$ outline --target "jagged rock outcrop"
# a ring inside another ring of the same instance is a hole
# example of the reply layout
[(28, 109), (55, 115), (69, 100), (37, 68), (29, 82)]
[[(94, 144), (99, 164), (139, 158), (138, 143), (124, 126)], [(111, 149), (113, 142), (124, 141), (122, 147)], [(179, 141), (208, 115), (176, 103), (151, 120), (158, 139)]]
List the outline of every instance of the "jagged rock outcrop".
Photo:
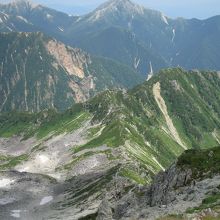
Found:
[(112, 214), (111, 205), (108, 200), (108, 199), (105, 198), (100, 205), (98, 211), (98, 215), (96, 219), (97, 220), (112, 220)]
[(146, 195), (147, 201), (146, 199), (146, 204), (148, 204), (151, 206), (167, 205), (171, 203), (176, 199), (175, 194), (173, 191), (175, 189), (186, 186), (188, 184), (192, 181), (192, 172), (190, 169), (184, 170), (182, 170), (176, 167), (176, 164), (175, 164), (171, 166), (168, 171), (159, 173), (154, 180), (154, 181), (150, 188), (147, 190)]
[[(187, 187), (189, 191), (191, 189), (190, 182), (192, 182), (192, 171), (189, 169), (183, 170), (177, 167), (175, 162), (168, 170), (164, 172), (160, 172), (154, 179), (151, 185), (145, 189), (143, 188), (139, 190), (137, 188), (137, 193), (132, 193), (131, 195), (124, 198), (116, 206), (114, 210), (114, 219), (120, 219), (125, 218), (131, 219), (135, 218), (137, 219), (141, 219), (140, 215), (143, 211), (144, 209), (147, 210), (147, 207), (166, 207), (171, 204), (177, 200), (176, 189), (180, 189), (182, 187)], [(145, 216), (147, 219), (151, 219), (153, 216)], [(138, 196), (142, 194), (142, 196)]]
[[(181, 156), (167, 171), (159, 173), (154, 179), (152, 183), (149, 187), (144, 187), (138, 190), (134, 191), (131, 195), (127, 195), (112, 206), (114, 211), (113, 218), (116, 219), (144, 219), (153, 220), (173, 214), (175, 220), (175, 215), (180, 214), (185, 219), (202, 219), (206, 216), (220, 217), (220, 212), (213, 207), (218, 207), (220, 191), (219, 187), (220, 183), (220, 179), (219, 170), (213, 167), (213, 161), (218, 164), (219, 158), (218, 154), (219, 150), (219, 147), (214, 149), (214, 151), (210, 150), (200, 152), (198, 151), (188, 151)], [(206, 158), (205, 165), (206, 168), (200, 166), (201, 161), (197, 161), (199, 157), (201, 159)]]

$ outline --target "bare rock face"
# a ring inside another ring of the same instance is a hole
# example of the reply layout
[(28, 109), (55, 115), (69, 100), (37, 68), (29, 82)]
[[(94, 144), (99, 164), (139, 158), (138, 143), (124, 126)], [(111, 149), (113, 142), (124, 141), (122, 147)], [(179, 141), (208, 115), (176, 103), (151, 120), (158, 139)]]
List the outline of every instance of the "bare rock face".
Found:
[(59, 65), (63, 67), (67, 72), (69, 75), (73, 75), (78, 77), (81, 78), (81, 79), (85, 77), (84, 70), (84, 65), (88, 65), (86, 64), (90, 62), (90, 57), (85, 53), (84, 53), (79, 49), (75, 49), (68, 47), (61, 43), (54, 40), (51, 40), (47, 42), (46, 47), (49, 53), (55, 58)]
[(97, 216), (96, 220), (112, 220), (112, 214), (111, 205), (106, 198), (105, 198), (100, 205), (98, 212), (98, 216)]
[(192, 172), (191, 170), (187, 170), (183, 171), (178, 169), (174, 164), (167, 172), (162, 172), (157, 175), (153, 183), (147, 192), (146, 195), (149, 199), (147, 199), (149, 203), (150, 206), (162, 205), (166, 205), (172, 202), (176, 199), (173, 190), (174, 188), (178, 188), (186, 186), (187, 182), (191, 180), (192, 176)]
[(139, 209), (145, 209), (153, 207), (165, 207), (170, 204), (176, 200), (176, 193), (174, 189), (183, 187), (187, 185), (187, 183), (191, 181), (192, 174), (191, 170), (186, 170), (184, 171), (176, 167), (176, 164), (173, 164), (168, 170), (164, 172), (160, 172), (155, 178), (152, 184), (148, 187), (138, 192), (138, 194), (142, 194), (141, 199), (135, 194), (131, 194), (120, 201), (118, 203), (115, 207), (114, 216), (115, 219), (120, 219), (124, 217), (130, 217), (127, 219), (131, 219), (135, 216), (136, 219), (138, 219), (141, 212)]
[(91, 59), (89, 55), (84, 52), (80, 49), (74, 48), (69, 47), (62, 43), (55, 40), (49, 40), (45, 45), (46, 48), (49, 54), (53, 56), (55, 60), (52, 64), (58, 71), (60, 67), (64, 69), (66, 73), (70, 76), (77, 77), (81, 80), (77, 82), (75, 80), (70, 78), (69, 83), (68, 81), (68, 86), (72, 93), (67, 94), (67, 98), (71, 98), (75, 100), (77, 102), (83, 102), (87, 100), (90, 96), (90, 90), (94, 90), (96, 86), (90, 86), (95, 83), (93, 83), (93, 77), (89, 76), (85, 74), (85, 69), (88, 69), (88, 65), (91, 64)]
[(150, 186), (139, 189), (134, 190), (132, 193), (128, 194), (113, 204), (112, 205), (114, 211), (113, 214), (113, 219), (124, 219), (128, 220), (139, 219), (144, 219), (153, 220), (172, 214), (183, 214), (184, 219), (194, 219), (199, 216), (205, 216), (210, 214), (212, 216), (219, 216), (219, 213), (214, 213), (213, 209), (209, 209), (207, 215), (207, 210), (204, 210), (199, 213), (187, 214), (185, 210), (195, 207), (199, 207), (208, 195), (215, 195), (219, 193), (220, 176), (216, 174), (212, 176), (203, 176), (203, 178), (196, 179), (194, 176), (191, 168), (187, 168), (179, 167), (175, 162), (168, 170), (164, 172), (160, 172), (155, 178)]

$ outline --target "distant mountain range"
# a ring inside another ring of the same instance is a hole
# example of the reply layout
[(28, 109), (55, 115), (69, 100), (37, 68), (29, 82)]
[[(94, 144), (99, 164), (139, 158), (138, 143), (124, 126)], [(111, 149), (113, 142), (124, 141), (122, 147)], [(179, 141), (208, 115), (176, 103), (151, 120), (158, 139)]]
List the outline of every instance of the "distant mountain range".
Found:
[(181, 66), (187, 69), (203, 69), (220, 70), (220, 65), (219, 61), (220, 51), (219, 37), (220, 35), (220, 16), (216, 16), (205, 20), (191, 19), (190, 20), (181, 18), (175, 19), (171, 19), (160, 12), (145, 8), (135, 4), (128, 0), (111, 0), (105, 3), (92, 12), (84, 16), (70, 16), (64, 13), (53, 10), (40, 5), (35, 5), (27, 1), (20, 0), (13, 3), (4, 5), (0, 5), (0, 31), (40, 31), (58, 39), (67, 44), (74, 47), (79, 47), (95, 55), (107, 57), (121, 62), (128, 65), (134, 69), (145, 75), (150, 72), (151, 68), (156, 71), (164, 67)]

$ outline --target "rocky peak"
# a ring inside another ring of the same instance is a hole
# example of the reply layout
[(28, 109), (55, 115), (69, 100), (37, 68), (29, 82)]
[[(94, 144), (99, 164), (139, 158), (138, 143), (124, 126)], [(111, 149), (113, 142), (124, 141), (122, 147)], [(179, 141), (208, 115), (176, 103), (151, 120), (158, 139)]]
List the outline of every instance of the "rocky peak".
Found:
[(140, 6), (141, 5), (136, 4), (129, 0), (110, 0), (103, 4), (94, 11), (91, 15), (91, 20), (98, 20), (106, 16), (111, 15), (111, 16), (117, 13), (119, 13), (125, 15), (131, 15), (133, 16), (139, 14), (144, 14), (144, 7)]
[(34, 9), (38, 7), (39, 7), (39, 5), (32, 2), (33, 1), (27, 0), (15, 0), (7, 4), (0, 5), (0, 11), (2, 11), (6, 13), (9, 13), (15, 15), (19, 15), (24, 16)]
[(114, 10), (115, 8), (125, 10), (132, 10), (143, 9), (142, 7), (129, 0), (112, 0), (108, 1), (100, 6), (98, 9), (101, 9)]
[(8, 5), (10, 5), (14, 7), (23, 7), (30, 8), (34, 8), (38, 6), (38, 4), (35, 4), (33, 1), (29, 0), (15, 0)]

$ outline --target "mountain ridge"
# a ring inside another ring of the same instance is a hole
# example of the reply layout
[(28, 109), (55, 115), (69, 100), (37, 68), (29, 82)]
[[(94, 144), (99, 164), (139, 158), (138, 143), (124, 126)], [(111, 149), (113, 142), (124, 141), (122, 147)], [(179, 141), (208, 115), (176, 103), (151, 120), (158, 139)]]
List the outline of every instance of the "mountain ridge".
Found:
[(40, 32), (34, 33), (29, 33), (24, 32), (20, 33), (0, 33), (1, 43), (0, 55), (1, 65), (0, 72), (1, 84), (0, 93), (2, 94), (0, 100), (1, 111), (11, 111), (15, 109), (22, 111), (39, 111), (48, 108), (54, 108), (58, 110), (65, 110), (75, 102), (81, 102), (85, 101), (96, 93), (104, 90), (107, 88), (127, 88), (133, 85), (133, 82), (141, 82), (141, 77), (127, 67), (109, 59), (100, 58), (91, 56), (80, 49), (70, 47), (52, 38), (46, 36)]
[[(183, 153), (167, 170), (156, 175), (152, 183), (148, 186), (140, 189), (136, 188), (129, 194), (123, 196), (117, 201), (113, 200), (108, 192), (99, 207), (97, 214), (97, 219), (111, 218), (118, 219), (146, 219), (153, 220), (157, 219), (164, 220), (169, 219), (176, 220), (180, 219), (182, 220), (189, 219), (187, 220), (200, 219), (211, 219), (216, 220), (220, 218), (219, 205), (219, 171), (215, 164), (219, 164), (219, 146), (208, 150), (189, 150)], [(206, 160), (206, 164), (202, 163)]]
[[(155, 175), (162, 170), (166, 170), (186, 149), (184, 148), (198, 150), (203, 149), (209, 151), (213, 147), (219, 146), (220, 140), (220, 123), (219, 116), (220, 90), (219, 92), (220, 78), (217, 72), (186, 71), (180, 68), (162, 70), (148, 81), (128, 91), (120, 91), (108, 90), (98, 94), (84, 103), (78, 103), (66, 111), (61, 113), (49, 109), (39, 113), (19, 113), (13, 112), (0, 114), (0, 170), (5, 171), (1, 175), (8, 181), (16, 181), (13, 189), (21, 202), (26, 194), (26, 190), (18, 190), (19, 182), (30, 188), (34, 182), (35, 176), (46, 184), (47, 193), (41, 190), (37, 197), (31, 194), (30, 204), (25, 207), (31, 210), (25, 214), (35, 216), (45, 216), (49, 219), (56, 214), (61, 218), (77, 216), (78, 218), (96, 214), (100, 204), (107, 191), (111, 197), (110, 201), (117, 205), (117, 201), (124, 203), (121, 197), (130, 198), (128, 192), (132, 192), (136, 188), (150, 184)], [(46, 196), (54, 197), (46, 210), (39, 206), (39, 201)], [(26, 184), (26, 175), (30, 179), (31, 186)], [(153, 202), (160, 197), (154, 192)], [(120, 202), (116, 214), (124, 215), (120, 211)], [(23, 211), (23, 203), (19, 206), (13, 206)], [(56, 182), (62, 189), (57, 191)], [(52, 179), (54, 183), (48, 182), (44, 179)], [(174, 198), (169, 197), (171, 190), (164, 199)], [(167, 186), (165, 181), (160, 187)], [(32, 212), (34, 206), (37, 214)], [(11, 174), (11, 169), (17, 171)], [(9, 200), (9, 207), (13, 202)], [(186, 156), (189, 161), (191, 157)], [(167, 172), (161, 176), (166, 176)]]

